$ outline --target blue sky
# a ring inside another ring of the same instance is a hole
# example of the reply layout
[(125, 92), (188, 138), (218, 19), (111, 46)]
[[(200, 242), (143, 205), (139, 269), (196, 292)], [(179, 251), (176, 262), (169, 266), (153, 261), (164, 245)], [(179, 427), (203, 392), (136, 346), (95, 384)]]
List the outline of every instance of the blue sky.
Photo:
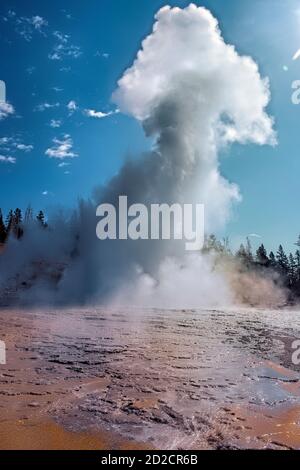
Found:
[[(0, 121), (0, 206), (5, 211), (18, 206), (24, 209), (29, 203), (37, 210), (41, 208), (47, 211), (56, 206), (72, 207), (80, 196), (88, 197), (94, 187), (104, 182), (116, 173), (127, 155), (136, 155), (150, 146), (140, 126), (134, 119), (116, 112), (111, 96), (124, 70), (131, 65), (142, 40), (151, 30), (155, 12), (166, 3), (184, 7), (190, 1), (126, 0), (91, 0), (87, 2), (77, 2), (66, 0), (25, 1), (1, 1), (0, 12), (0, 49), (1, 57), (0, 78), (6, 82), (8, 101), (13, 108)], [(270, 248), (275, 248), (281, 241), (290, 250), (300, 231), (300, 219), (298, 215), (300, 161), (299, 153), (300, 107), (291, 103), (291, 83), (300, 77), (300, 60), (291, 60), (300, 46), (300, 7), (297, 1), (255, 0), (212, 0), (193, 3), (208, 7), (218, 19), (225, 40), (235, 45), (239, 53), (251, 55), (259, 65), (262, 76), (269, 76), (272, 98), (268, 111), (274, 116), (278, 139), (277, 148), (235, 145), (225, 152), (221, 159), (221, 169), (226, 178), (240, 185), (243, 200), (235, 209), (231, 220), (221, 235), (228, 235), (235, 247), (248, 234), (257, 234), (263, 238), (251, 237), (254, 245), (263, 241)]]

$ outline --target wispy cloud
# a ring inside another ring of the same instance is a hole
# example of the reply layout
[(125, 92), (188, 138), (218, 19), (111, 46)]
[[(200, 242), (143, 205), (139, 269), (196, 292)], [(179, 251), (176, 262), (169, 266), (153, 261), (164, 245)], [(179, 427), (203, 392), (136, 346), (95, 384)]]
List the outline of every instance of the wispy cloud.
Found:
[(110, 56), (110, 54), (106, 52), (102, 52), (98, 50), (97, 50), (95, 54), (95, 57), (99, 57), (101, 58), (108, 59)]
[(58, 167), (61, 168), (65, 167), (70, 165), (70, 163), (66, 162), (62, 162), (58, 164)]
[(46, 150), (45, 154), (51, 158), (63, 159), (66, 158), (73, 158), (79, 156), (73, 150), (73, 141), (69, 134), (63, 134), (65, 135), (61, 138), (54, 138), (52, 142), (53, 142), (54, 145)]
[(247, 236), (253, 238), (262, 238), (261, 235), (260, 235), (256, 233), (251, 233)]
[(14, 164), (16, 163), (16, 159), (15, 157), (7, 156), (0, 155), (0, 163), (7, 163)]
[(15, 113), (14, 107), (9, 103), (7, 102), (0, 101), (0, 121)]
[(68, 108), (69, 112), (70, 115), (74, 113), (78, 108), (77, 104), (76, 104), (75, 100), (71, 100), (67, 105), (67, 110)]
[(43, 112), (48, 109), (54, 108), (58, 108), (60, 106), (60, 102), (52, 103), (44, 102), (46, 103), (42, 103), (36, 106), (35, 110), (39, 112)]
[(34, 145), (28, 145), (24, 144), (20, 143), (22, 144), (16, 144), (17, 151), (18, 150), (23, 151), (27, 153), (32, 151), (34, 147), (32, 146)]
[(82, 112), (88, 117), (90, 117), (100, 119), (119, 113), (119, 110), (111, 111), (107, 112), (97, 111), (93, 109), (86, 109)]
[(69, 66), (64, 66), (59, 69), (61, 73), (62, 72), (66, 72), (66, 73), (71, 71), (71, 67)]
[(64, 9), (61, 10), (61, 11), (65, 16), (68, 20), (72, 19), (72, 17), (71, 13), (70, 13)]
[(3, 148), (3, 146), (9, 147), (8, 146), (16, 148), (18, 150), (25, 151), (27, 152), (32, 150), (33, 148), (33, 146), (24, 144), (20, 139), (20, 137), (4, 137), (0, 138), (0, 147)]
[[(2, 157), (1, 162), (16, 163), (16, 156), (19, 152), (26, 153), (31, 152), (34, 148), (34, 146), (30, 144), (24, 144), (20, 138), (21, 137), (2, 137), (0, 140), (0, 152)], [(3, 153), (4, 152), (10, 156), (4, 156)]]
[(44, 27), (48, 25), (48, 23), (43, 17), (36, 15), (38, 16), (33, 16), (30, 20), (30, 22), (34, 27), (37, 31), (41, 32)]
[(13, 25), (16, 32), (29, 43), (32, 39), (34, 34), (37, 33), (41, 34), (45, 36), (46, 34), (45, 28), (46, 29), (48, 25), (47, 20), (41, 16), (37, 15), (29, 17), (23, 16), (18, 16), (16, 12), (10, 9), (3, 18), (4, 21), (9, 22)]
[(63, 90), (64, 89), (59, 87), (55, 86), (51, 88), (53, 89), (52, 90), (56, 92), (62, 92)]
[(8, 144), (12, 139), (11, 137), (4, 137), (0, 138), (0, 146)]
[(50, 124), (49, 123), (50, 127), (54, 128), (58, 128), (61, 127), (62, 122), (61, 120), (51, 119)]
[(53, 48), (51, 52), (48, 56), (50, 60), (61, 60), (68, 57), (76, 59), (80, 57), (82, 54), (81, 48), (70, 43), (70, 36), (66, 34), (62, 33), (58, 31), (54, 31), (53, 34), (56, 40), (56, 43)]

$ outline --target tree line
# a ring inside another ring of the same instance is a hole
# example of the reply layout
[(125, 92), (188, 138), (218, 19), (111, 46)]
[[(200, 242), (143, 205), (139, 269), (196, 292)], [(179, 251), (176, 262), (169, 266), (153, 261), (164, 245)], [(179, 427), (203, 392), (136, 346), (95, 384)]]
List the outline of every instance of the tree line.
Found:
[(10, 236), (14, 236), (17, 240), (23, 237), (24, 231), (24, 225), (34, 222), (45, 228), (47, 225), (43, 211), (40, 210), (37, 215), (34, 215), (32, 208), (30, 206), (25, 210), (24, 218), (21, 209), (17, 208), (13, 211), (12, 208), (8, 213), (5, 220), (2, 211), (0, 207), (0, 243), (2, 244), (6, 243)]
[[(237, 262), (244, 271), (257, 272), (267, 277), (271, 277), (275, 282), (288, 289), (291, 294), (291, 298), (300, 297), (300, 236), (295, 244), (296, 248), (294, 253), (286, 254), (282, 245), (280, 244), (276, 252), (271, 251), (268, 253), (264, 245), (260, 245), (257, 250), (253, 251), (249, 237), (247, 238), (245, 244), (241, 244), (238, 250), (234, 254), (230, 248), (228, 238), (219, 241), (216, 236), (212, 234), (206, 237), (202, 253), (207, 253), (212, 252), (218, 255), (223, 259)], [(38, 227), (47, 228), (48, 226), (45, 215), (41, 210), (35, 215), (30, 205), (26, 210), (23, 217), (22, 210), (18, 208), (9, 211), (5, 219), (0, 208), (0, 244), (5, 244), (11, 236), (21, 240), (27, 225), (36, 223)]]
[(208, 252), (213, 251), (232, 260), (236, 260), (244, 270), (258, 272), (273, 279), (275, 283), (290, 290), (291, 298), (300, 297), (300, 236), (295, 244), (296, 248), (294, 253), (286, 254), (282, 245), (280, 244), (276, 252), (271, 251), (268, 253), (263, 243), (261, 244), (256, 251), (253, 251), (249, 237), (244, 245), (242, 243), (236, 253), (232, 253), (230, 248), (228, 239), (224, 239), (221, 243), (213, 234), (206, 238), (203, 251)]

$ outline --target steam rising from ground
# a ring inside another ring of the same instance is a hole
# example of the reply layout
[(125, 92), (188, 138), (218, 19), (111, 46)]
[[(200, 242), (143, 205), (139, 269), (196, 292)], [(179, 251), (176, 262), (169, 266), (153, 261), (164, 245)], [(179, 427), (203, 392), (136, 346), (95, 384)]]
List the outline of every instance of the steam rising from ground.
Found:
[[(51, 235), (63, 237), (66, 243), (60, 242), (61, 256), (55, 255), (56, 260), (69, 258), (56, 292), (57, 300), (77, 302), (116, 299), (120, 302), (154, 304), (161, 303), (165, 306), (174, 306), (228, 304), (232, 299), (231, 288), (223, 276), (213, 271), (209, 257), (187, 256), (179, 243), (162, 241), (98, 241), (95, 235), (95, 206), (103, 202), (117, 204), (119, 195), (128, 195), (128, 203), (204, 203), (206, 212), (206, 231), (215, 231), (228, 221), (233, 204), (241, 199), (238, 186), (229, 182), (220, 174), (218, 154), (222, 148), (236, 142), (275, 145), (276, 138), (272, 128), (273, 122), (266, 112), (269, 99), (269, 80), (261, 78), (256, 64), (251, 58), (240, 56), (233, 46), (225, 44), (215, 19), (208, 10), (191, 5), (185, 9), (165, 7), (158, 11), (152, 33), (145, 39), (134, 63), (124, 74), (113, 97), (122, 112), (128, 113), (141, 122), (147, 136), (154, 138), (155, 143), (152, 151), (124, 164), (117, 175), (104, 187), (95, 189), (92, 202), (82, 202), (70, 226)], [(28, 252), (22, 251), (25, 266), (37, 255), (32, 245)], [(21, 243), (24, 249), (28, 235)], [(71, 238), (70, 249), (66, 248)]]

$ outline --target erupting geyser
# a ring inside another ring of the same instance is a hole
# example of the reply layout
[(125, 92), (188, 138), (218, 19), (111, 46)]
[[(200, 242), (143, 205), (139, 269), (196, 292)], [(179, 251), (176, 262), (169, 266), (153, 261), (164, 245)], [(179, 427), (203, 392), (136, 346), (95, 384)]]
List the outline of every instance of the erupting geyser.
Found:
[[(121, 111), (129, 114), (142, 123), (145, 133), (155, 141), (152, 151), (124, 164), (117, 175), (104, 186), (94, 190), (93, 202), (82, 202), (72, 220), (58, 225), (53, 223), (51, 234), (38, 234), (39, 244), (32, 243), (32, 230), (25, 234), (19, 248), (22, 253), (14, 272), (24, 272), (39, 255), (43, 244), (51, 238), (51, 252), (47, 254), (48, 261), (56, 262), (64, 260), (66, 265), (55, 289), (42, 281), (32, 287), (26, 294), (28, 299), (55, 299), (60, 302), (84, 302), (117, 299), (122, 302), (153, 304), (175, 306), (188, 302), (185, 306), (230, 303), (230, 290), (223, 276), (212, 270), (210, 259), (196, 255), (186, 255), (181, 245), (164, 240), (113, 240), (99, 241), (96, 237), (96, 206), (102, 203), (116, 204), (120, 195), (128, 196), (128, 204), (179, 203), (205, 204), (205, 227), (208, 232), (217, 229), (225, 223), (230, 215), (232, 204), (240, 200), (239, 188), (225, 179), (220, 173), (218, 155), (221, 148), (234, 142), (275, 145), (276, 141), (272, 120), (266, 111), (270, 96), (268, 79), (261, 78), (257, 65), (250, 57), (240, 56), (233, 46), (224, 43), (217, 21), (207, 9), (192, 4), (185, 9), (164, 7), (157, 14), (152, 33), (145, 39), (135, 61), (119, 81), (113, 99)], [(10, 266), (10, 275), (14, 269)], [(9, 248), (4, 257), (9, 255)]]

